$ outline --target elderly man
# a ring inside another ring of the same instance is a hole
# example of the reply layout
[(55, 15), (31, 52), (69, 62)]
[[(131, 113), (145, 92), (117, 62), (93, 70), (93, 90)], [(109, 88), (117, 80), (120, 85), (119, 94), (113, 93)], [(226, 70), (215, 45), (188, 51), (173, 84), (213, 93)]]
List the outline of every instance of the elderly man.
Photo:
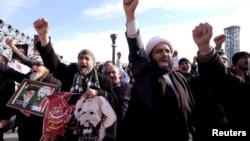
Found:
[[(53, 49), (52, 45), (49, 38), (49, 23), (46, 19), (42, 18), (38, 19), (34, 22), (34, 27), (37, 32), (39, 37), (39, 41), (36, 45), (37, 48), (42, 57), (46, 67), (48, 67), (55, 77), (62, 81), (62, 91), (65, 91), (79, 94), (86, 98), (92, 98), (99, 95), (105, 97), (112, 107), (115, 109), (117, 100), (116, 96), (113, 90), (113, 86), (111, 80), (103, 74), (99, 73), (95, 70), (95, 57), (93, 53), (88, 49), (84, 49), (79, 52), (77, 56), (77, 63), (72, 63), (68, 65), (65, 64), (60, 61), (57, 56)], [(78, 138), (82, 136), (81, 134), (77, 135), (73, 134), (73, 131), (69, 131), (72, 133), (66, 133), (65, 138), (71, 141), (78, 140)], [(115, 135), (109, 135), (114, 133), (108, 133), (107, 132), (106, 137)]]
[[(30, 72), (26, 74), (17, 71), (10, 67), (6, 64), (2, 63), (0, 63), (0, 72), (7, 77), (19, 83), (21, 83), (23, 79), (28, 79), (36, 81), (44, 82), (49, 83), (56, 85), (61, 86), (61, 82), (50, 74), (48, 69), (44, 66), (43, 62), (40, 56), (38, 56), (33, 58), (32, 63), (32, 67)], [(43, 118), (35, 115), (33, 115), (24, 110), (20, 110), (20, 113), (17, 114), (16, 122), (17, 122), (18, 129), (18, 133), (19, 141), (25, 141), (30, 140), (37, 141), (41, 138), (42, 134), (43, 122)]]
[(164, 140), (173, 139), (177, 141), (186, 141), (190, 138), (192, 130), (190, 115), (192, 112), (193, 103), (190, 89), (184, 76), (173, 70), (173, 62), (172, 58), (173, 50), (172, 46), (169, 41), (162, 37), (158, 36), (151, 38), (147, 44), (145, 50), (140, 36), (140, 32), (137, 26), (135, 13), (139, 0), (123, 0), (123, 5), (126, 17), (126, 26), (127, 28), (126, 35), (129, 48), (129, 61), (131, 64), (131, 69), (135, 80), (131, 95), (131, 99), (125, 119), (127, 131), (124, 136), (124, 140), (130, 140), (134, 138), (142, 140), (154, 139), (155, 140)]

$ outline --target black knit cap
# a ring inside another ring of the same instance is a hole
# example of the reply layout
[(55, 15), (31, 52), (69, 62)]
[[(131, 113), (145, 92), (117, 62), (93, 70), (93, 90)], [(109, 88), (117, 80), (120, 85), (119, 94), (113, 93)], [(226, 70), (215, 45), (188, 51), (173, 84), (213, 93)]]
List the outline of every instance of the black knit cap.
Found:
[(246, 55), (250, 56), (250, 54), (249, 53), (245, 51), (240, 51), (242, 52), (236, 52), (232, 57), (232, 62), (234, 66), (235, 66), (238, 60), (242, 57)]
[(192, 63), (188, 60), (190, 59), (185, 58), (181, 58), (181, 60), (180, 58), (178, 63), (179, 65), (183, 62), (188, 62), (190, 64)]

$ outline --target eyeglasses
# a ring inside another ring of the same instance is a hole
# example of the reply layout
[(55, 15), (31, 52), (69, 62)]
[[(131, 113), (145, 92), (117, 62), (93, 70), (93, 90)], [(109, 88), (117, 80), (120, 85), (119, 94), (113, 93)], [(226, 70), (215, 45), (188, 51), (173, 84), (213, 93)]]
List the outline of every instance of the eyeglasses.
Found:
[(40, 62), (35, 62), (31, 65), (34, 66), (34, 65), (38, 67), (40, 66), (43, 66), (44, 64)]

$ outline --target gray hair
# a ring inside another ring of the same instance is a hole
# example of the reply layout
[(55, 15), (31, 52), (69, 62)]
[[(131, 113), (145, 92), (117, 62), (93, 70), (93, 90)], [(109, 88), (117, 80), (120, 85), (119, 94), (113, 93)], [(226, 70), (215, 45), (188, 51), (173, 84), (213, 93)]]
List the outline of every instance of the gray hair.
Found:
[(91, 51), (87, 49), (85, 49), (81, 50), (78, 54), (78, 60), (81, 55), (86, 55), (87, 54), (91, 55), (91, 56), (95, 63), (95, 57), (92, 51)]

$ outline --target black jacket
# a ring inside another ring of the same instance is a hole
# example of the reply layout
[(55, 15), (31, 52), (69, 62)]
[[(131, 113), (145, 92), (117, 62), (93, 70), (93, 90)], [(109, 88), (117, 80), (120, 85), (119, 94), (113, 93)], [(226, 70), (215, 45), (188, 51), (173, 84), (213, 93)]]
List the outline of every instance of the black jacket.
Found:
[(13, 112), (15, 111), (11, 108), (6, 106), (7, 103), (13, 94), (14, 94), (15, 90), (15, 82), (11, 80), (6, 80), (2, 83), (0, 83), (0, 120), (9, 120), (11, 116), (12, 112)]
[[(27, 117), (20, 112), (18, 112), (17, 115), (16, 120), (18, 128), (18, 132), (19, 140), (21, 141), (25, 141), (30, 140), (37, 141), (41, 138), (42, 134), (43, 124), (43, 117), (42, 117), (35, 115), (30, 116), (32, 117)], [(15, 70), (7, 65), (0, 63), (0, 72), (4, 74), (7, 77), (19, 83), (20, 83), (24, 80), (22, 79), (29, 79), (29, 77), (30, 73), (24, 74)], [(40, 81), (53, 84), (58, 86), (59, 90), (61, 86), (61, 81), (60, 81), (54, 77), (50, 74), (48, 74)]]
[[(52, 47), (52, 45), (50, 42), (47, 46), (43, 47), (42, 47), (40, 42), (39, 41), (36, 45), (36, 46), (43, 60), (46, 67), (52, 72), (54, 76), (60, 80), (61, 80), (62, 84), (62, 86), (61, 91), (70, 92), (70, 91), (73, 81), (75, 74), (78, 72), (77, 63), (71, 63), (67, 65), (61, 62), (58, 58)], [(98, 81), (99, 79), (100, 88), (98, 91), (98, 95), (105, 97), (110, 104), (116, 112), (117, 104), (117, 98), (114, 92), (113, 87), (112, 81), (108, 77), (101, 73), (97, 73)], [(106, 131), (106, 135), (104, 139), (105, 140), (114, 140), (115, 134), (115, 126), (117, 125), (115, 125), (110, 127), (106, 130), (110, 129), (110, 131)], [(67, 139), (65, 140), (75, 141), (73, 140), (78, 140), (78, 137), (74, 135), (73, 134), (74, 131), (68, 130), (66, 132)]]
[[(192, 124), (190, 118), (191, 113), (194, 105), (190, 89), (185, 78), (179, 72), (171, 71), (169, 74), (174, 86), (179, 93), (179, 99), (182, 107), (174, 106), (177, 102), (174, 101), (176, 98), (170, 90), (166, 88), (166, 82), (158, 75), (149, 63), (146, 56), (143, 48), (143, 44), (139, 34), (137, 38), (132, 39), (127, 37), (129, 48), (129, 61), (132, 65), (131, 66), (131, 70), (133, 74), (135, 80), (133, 88), (132, 87), (131, 97), (128, 110), (124, 120), (127, 130), (124, 135), (124, 140), (138, 139), (143, 140), (153, 139), (156, 140), (167, 140), (172, 138), (177, 141), (185, 141), (189, 139), (189, 135), (192, 131)], [(174, 99), (170, 101), (168, 98)]]
[(218, 96), (217, 96), (220, 103), (224, 105), (226, 112), (227, 110), (228, 126), (228, 130), (239, 131), (245, 131), (249, 132), (250, 126), (249, 106), (250, 106), (249, 102), (249, 98), (248, 98), (250, 90), (250, 86), (248, 82), (244, 82), (239, 80), (230, 70), (230, 69), (225, 67), (219, 55), (213, 50), (214, 51), (205, 56), (198, 56), (198, 64), (200, 77), (207, 82), (211, 82), (206, 86), (209, 87), (213, 91), (217, 92)]

